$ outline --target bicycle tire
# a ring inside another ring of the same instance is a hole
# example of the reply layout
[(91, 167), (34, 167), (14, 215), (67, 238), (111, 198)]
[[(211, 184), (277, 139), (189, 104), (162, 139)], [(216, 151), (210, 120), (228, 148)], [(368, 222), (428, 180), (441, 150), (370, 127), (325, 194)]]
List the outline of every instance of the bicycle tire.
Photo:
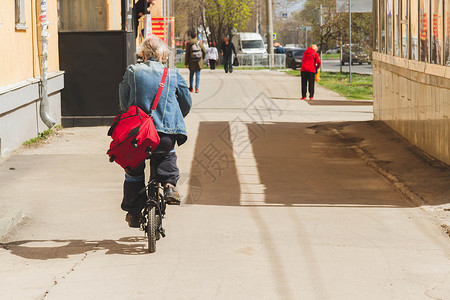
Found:
[(147, 230), (148, 248), (148, 252), (153, 254), (156, 250), (157, 227), (158, 225), (156, 215), (156, 208), (152, 206), (152, 207), (149, 208), (147, 219)]
[(160, 240), (161, 236), (159, 228), (160, 228), (161, 221), (160, 221), (161, 219), (159, 215), (157, 213), (156, 215), (156, 228), (157, 226), (156, 235), (156, 241)]

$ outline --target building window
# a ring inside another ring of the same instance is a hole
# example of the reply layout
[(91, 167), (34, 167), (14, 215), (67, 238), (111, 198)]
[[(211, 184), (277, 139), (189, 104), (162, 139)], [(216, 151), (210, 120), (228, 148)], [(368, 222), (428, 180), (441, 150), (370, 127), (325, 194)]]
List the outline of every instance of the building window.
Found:
[(373, 48), (375, 52), (379, 52), (379, 34), (378, 36), (379, 30), (379, 11), (378, 7), (379, 5), (379, 1), (373, 1), (373, 8), (374, 16), (373, 25), (374, 23), (373, 32), (373, 39), (374, 37), (373, 44), (374, 42)]
[(24, 30), (28, 29), (28, 26), (26, 24), (26, 13), (25, 0), (15, 0), (15, 17), (16, 29), (19, 30)]
[(380, 38), (380, 52), (382, 53), (386, 53), (386, 34), (385, 27), (386, 29), (385, 23), (386, 15), (385, 4), (385, 0), (380, 0), (379, 11), (379, 18)]
[(443, 0), (431, 0), (431, 14), (432, 18), (431, 35), (431, 62), (437, 64), (442, 64), (443, 60), (443, 34), (442, 30), (443, 22)]
[(420, 60), (424, 62), (430, 62), (430, 48), (429, 31), (430, 33), (429, 26), (430, 22), (429, 13), (429, 0), (419, 0), (419, 35), (420, 39), (419, 44), (419, 48)]
[(410, 20), (411, 26), (410, 24), (411, 38), (411, 51), (410, 55), (411, 59), (416, 60), (420, 59), (419, 58), (419, 31), (418, 27), (419, 21), (418, 6), (418, 2), (414, 1), (411, 1), (411, 11)]
[(445, 65), (450, 66), (450, 0), (445, 0), (445, 27), (444, 25), (445, 31), (445, 44), (444, 48), (445, 50), (445, 54), (444, 59)]
[(409, 29), (408, 31), (409, 25), (409, 0), (401, 0), (401, 29), (402, 57), (404, 58), (408, 58), (408, 47), (409, 43), (408, 39)]
[(386, 4), (387, 14), (387, 23), (386, 27), (387, 31), (387, 42), (386, 40), (387, 46), (387, 54), (393, 54), (393, 0), (387, 0), (387, 6)]
[(400, 56), (400, 49), (401, 51), (400, 42), (400, 0), (394, 0), (394, 17), (395, 15), (394, 24), (394, 55), (396, 56)]
[[(95, 31), (118, 30), (122, 30), (122, 1), (118, 0), (58, 0), (59, 30), (62, 31)], [(133, 2), (128, 0), (124, 2), (124, 8), (128, 11), (126, 12), (131, 13), (131, 7)], [(132, 18), (130, 20), (126, 19), (125, 22), (129, 21), (128, 25), (132, 28)], [(130, 13), (126, 15), (131, 17)]]

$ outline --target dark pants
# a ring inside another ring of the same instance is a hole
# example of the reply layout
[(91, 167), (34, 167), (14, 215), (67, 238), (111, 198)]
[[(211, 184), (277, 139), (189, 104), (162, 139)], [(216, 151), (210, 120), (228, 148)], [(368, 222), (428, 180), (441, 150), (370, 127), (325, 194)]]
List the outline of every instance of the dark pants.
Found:
[(229, 56), (225, 56), (225, 54), (223, 58), (224, 64), (224, 69), (226, 73), (230, 72), (230, 74), (233, 70), (233, 67), (232, 62), (231, 55)]
[(307, 87), (308, 85), (309, 96), (310, 98), (314, 97), (315, 74), (316, 73), (310, 72), (302, 71), (301, 74), (301, 88), (302, 98), (305, 98), (307, 94)]
[(210, 68), (211, 70), (215, 70), (215, 66), (216, 60), (209, 60)]
[[(162, 184), (170, 183), (175, 186), (179, 178), (179, 170), (177, 166), (177, 157), (174, 148), (177, 136), (173, 135), (160, 134), (160, 145), (153, 151), (153, 153), (162, 152), (164, 153), (152, 155), (151, 163), (155, 168), (156, 172), (155, 177), (156, 181)], [(145, 182), (145, 160), (143, 163), (134, 169), (126, 172), (125, 177), (123, 193), (123, 198), (121, 206), (122, 209), (132, 214), (138, 214), (144, 208), (146, 197), (144, 192)]]
[(195, 74), (195, 89), (199, 89), (200, 79), (200, 70), (190, 70), (189, 83), (190, 83), (189, 87), (191, 90), (193, 86), (194, 76)]

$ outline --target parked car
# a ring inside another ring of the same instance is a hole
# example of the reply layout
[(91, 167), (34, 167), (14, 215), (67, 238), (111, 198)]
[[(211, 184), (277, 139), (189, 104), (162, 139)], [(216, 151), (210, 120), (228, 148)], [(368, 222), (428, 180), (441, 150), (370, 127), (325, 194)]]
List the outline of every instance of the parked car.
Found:
[(285, 54), (286, 56), (286, 60), (285, 64), (286, 68), (291, 68), (294, 70), (301, 67), (303, 55), (306, 50), (307, 49), (299, 48), (289, 48), (289, 50), (287, 50)]
[(324, 53), (328, 54), (333, 54), (340, 53), (340, 47), (338, 46), (336, 47), (332, 47), (334, 48), (329, 49)]
[[(362, 66), (362, 63), (366, 63), (371, 64), (371, 60), (369, 56), (364, 50), (361, 46), (356, 45), (352, 45), (352, 65), (356, 63), (357, 63)], [(350, 62), (349, 47), (347, 44), (343, 49), (341, 64), (342, 65), (343, 65)]]

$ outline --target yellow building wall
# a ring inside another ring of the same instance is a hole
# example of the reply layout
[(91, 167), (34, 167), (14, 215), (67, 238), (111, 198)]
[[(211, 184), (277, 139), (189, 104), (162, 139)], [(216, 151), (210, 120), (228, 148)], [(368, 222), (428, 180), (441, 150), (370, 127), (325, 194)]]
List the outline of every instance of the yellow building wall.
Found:
[(155, 5), (152, 6), (151, 11), (151, 16), (154, 17), (163, 17), (162, 6), (162, 0), (157, 0)]
[(110, 0), (106, 0), (105, 3), (106, 3), (107, 11), (107, 19), (106, 17), (107, 25), (106, 30), (121, 30), (121, 1), (118, 0), (114, 1)]
[(383, 121), (413, 144), (445, 163), (450, 164), (450, 67), (430, 64), (373, 52), (373, 68), (374, 114), (375, 119)]
[[(0, 87), (16, 83), (23, 80), (40, 75), (37, 36), (40, 32), (37, 26), (38, 21), (37, 18), (36, 5), (40, 5), (40, 0), (29, 0), (25, 1), (26, 7), (26, 24), (29, 28), (25, 30), (17, 30), (15, 27), (15, 1), (5, 0), (0, 0), (1, 5), (0, 14), (0, 30)], [(50, 36), (48, 47), (48, 72), (59, 71), (58, 42), (57, 13), (57, 0), (48, 0), (48, 19), (51, 23), (49, 27)]]
[(31, 1), (26, 2), (26, 23), (29, 28), (26, 30), (15, 30), (15, 1), (1, 0), (0, 19), (0, 23), (4, 24), (0, 26), (0, 87), (6, 85), (21, 81), (27, 78), (33, 77), (33, 55), (32, 32)]

